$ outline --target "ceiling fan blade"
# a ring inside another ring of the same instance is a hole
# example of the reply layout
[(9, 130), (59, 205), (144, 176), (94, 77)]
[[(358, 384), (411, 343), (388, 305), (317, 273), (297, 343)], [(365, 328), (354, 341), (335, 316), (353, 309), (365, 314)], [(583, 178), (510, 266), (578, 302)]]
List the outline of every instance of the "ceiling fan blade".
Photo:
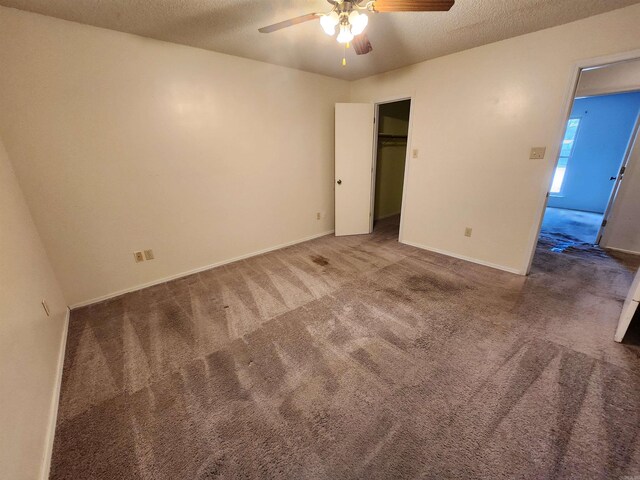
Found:
[(298, 24), (313, 20), (318, 18), (322, 15), (314, 12), (309, 14), (303, 15), (264, 27), (257, 29), (261, 33), (269, 33), (288, 27)]
[(357, 55), (363, 55), (372, 52), (373, 48), (366, 34), (362, 33), (361, 35), (355, 36), (352, 42), (353, 48)]
[(449, 11), (455, 3), (455, 0), (375, 0), (372, 5), (373, 10), (377, 12), (410, 12), (445, 11)]

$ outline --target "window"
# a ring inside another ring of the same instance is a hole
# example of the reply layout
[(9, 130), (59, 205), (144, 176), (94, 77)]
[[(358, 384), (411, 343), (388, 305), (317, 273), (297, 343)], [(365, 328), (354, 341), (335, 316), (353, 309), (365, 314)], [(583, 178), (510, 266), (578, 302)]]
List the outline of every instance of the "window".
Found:
[(572, 154), (577, 133), (580, 123), (580, 118), (571, 118), (568, 122), (561, 149), (560, 156), (553, 179), (550, 194), (560, 194), (565, 177), (568, 162)]

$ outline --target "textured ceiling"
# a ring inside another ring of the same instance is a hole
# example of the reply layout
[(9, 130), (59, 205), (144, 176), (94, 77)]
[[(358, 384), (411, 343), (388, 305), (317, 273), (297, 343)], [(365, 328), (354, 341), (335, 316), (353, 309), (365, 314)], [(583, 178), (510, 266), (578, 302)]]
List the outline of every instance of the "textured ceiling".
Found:
[(640, 2), (640, 0), (458, 0), (450, 12), (418, 13), (389, 13), (371, 14), (367, 33), (375, 50), (366, 56), (356, 56), (352, 50), (348, 53), (348, 67), (340, 67), (343, 49), (334, 39), (324, 34), (317, 20), (269, 34), (258, 33), (257, 28), (309, 12), (327, 12), (331, 6), (324, 0), (28, 0), (0, 0), (0, 5), (22, 9), (68, 20), (253, 59), (351, 80), (390, 70), (447, 54), (583, 18)]

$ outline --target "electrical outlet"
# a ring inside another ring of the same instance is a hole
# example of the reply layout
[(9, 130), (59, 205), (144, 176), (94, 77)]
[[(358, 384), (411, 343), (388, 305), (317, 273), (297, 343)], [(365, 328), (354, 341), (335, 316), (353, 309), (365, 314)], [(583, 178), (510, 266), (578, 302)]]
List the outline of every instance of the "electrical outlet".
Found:
[(413, 149), (412, 152), (412, 158), (418, 158), (419, 153), (418, 149)]
[(146, 249), (148, 250), (144, 250), (144, 255), (146, 260), (153, 260), (155, 257), (152, 249)]
[(546, 147), (532, 147), (531, 150), (530, 155), (530, 159), (544, 159), (546, 152)]
[(41, 303), (44, 309), (47, 316), (50, 316), (50, 311), (47, 301), (43, 299)]
[(317, 212), (316, 219), (319, 220), (321, 219), (321, 212)]
[(467, 237), (471, 237), (472, 235), (472, 229), (471, 227), (467, 227), (466, 226), (464, 235)]
[(134, 258), (136, 263), (143, 262), (144, 260), (144, 256), (142, 251), (138, 251), (134, 252)]

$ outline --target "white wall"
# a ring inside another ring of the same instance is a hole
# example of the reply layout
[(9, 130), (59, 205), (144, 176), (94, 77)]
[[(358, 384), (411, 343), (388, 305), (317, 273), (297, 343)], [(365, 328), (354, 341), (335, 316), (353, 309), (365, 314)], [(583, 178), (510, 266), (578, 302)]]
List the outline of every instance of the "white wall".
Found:
[[(521, 273), (526, 272), (560, 143), (573, 66), (580, 60), (640, 48), (637, 26), (640, 21), (640, 4), (602, 15), (436, 59), (351, 83), (352, 102), (373, 102), (412, 96), (412, 136), (409, 147), (419, 149), (419, 158), (409, 160), (402, 234), (405, 242)], [(534, 146), (548, 146), (545, 160), (529, 160), (529, 149)], [(466, 226), (474, 228), (472, 238), (464, 237)]]
[(640, 90), (640, 60), (629, 61), (617, 63), (604, 67), (592, 69), (582, 72), (578, 88), (576, 92), (576, 97), (598, 95), (631, 91)]
[[(69, 22), (12, 9), (0, 8), (0, 131), (68, 301), (74, 304), (270, 247), (330, 231), (333, 227), (333, 133), (334, 103), (348, 100), (348, 82), (244, 59)], [(134, 264), (133, 251), (154, 248), (156, 260)], [(318, 211), (325, 215), (319, 222), (315, 217)]]
[[(30, 215), (3, 145), (0, 141), (0, 477), (13, 480), (41, 478), (48, 463), (49, 446), (57, 387), (58, 361), (63, 347), (66, 322), (66, 304)], [(47, 300), (52, 316), (47, 317), (41, 304), (42, 299)]]

